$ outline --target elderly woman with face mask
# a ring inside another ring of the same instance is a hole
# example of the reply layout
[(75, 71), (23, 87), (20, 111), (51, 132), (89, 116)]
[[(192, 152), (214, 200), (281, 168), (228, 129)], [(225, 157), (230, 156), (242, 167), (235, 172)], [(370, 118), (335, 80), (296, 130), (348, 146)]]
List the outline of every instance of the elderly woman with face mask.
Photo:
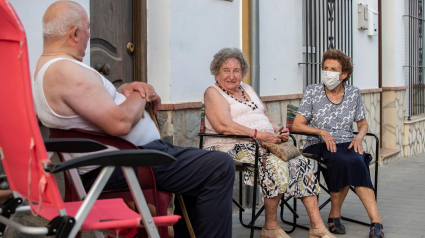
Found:
[[(384, 237), (382, 222), (378, 211), (370, 175), (368, 170), (362, 145), (362, 141), (368, 130), (368, 124), (365, 117), (365, 113), (361, 97), (360, 90), (356, 87), (346, 84), (353, 71), (351, 59), (338, 49), (331, 49), (324, 53), (322, 61), (322, 83), (308, 86), (305, 92), (293, 124), (293, 130), (297, 132), (303, 132), (319, 134), (325, 142), (321, 149), (321, 156), (327, 165), (328, 175), (327, 183), (331, 196), (331, 209), (328, 220), (329, 230), (336, 234), (346, 234), (345, 228), (341, 223), (341, 217), (340, 210), (350, 186), (354, 186), (356, 192), (366, 209), (372, 223), (369, 237)], [(313, 137), (308, 137), (304, 152), (317, 154), (320, 145), (318, 140)], [(354, 137), (352, 123), (357, 122), (359, 133)]]
[[(270, 118), (264, 105), (256, 93), (249, 85), (242, 83), (242, 78), (248, 73), (249, 67), (242, 53), (239, 49), (224, 48), (215, 55), (210, 67), (211, 72), (215, 79), (216, 83), (207, 89), (204, 96), (205, 110), (205, 127), (207, 133), (214, 133), (244, 135), (248, 135), (256, 137), (258, 141), (263, 142), (280, 143), (287, 140), (289, 135), (288, 130), (280, 127)], [(275, 155), (260, 148), (260, 153), (262, 160), (259, 164), (259, 181), (264, 195), (265, 213), (265, 223), (261, 232), (261, 238), (285, 238), (290, 237), (280, 228), (277, 218), (277, 208), (284, 192), (302, 200), (310, 218), (311, 227), (309, 237), (319, 237), (330, 238), (334, 237), (325, 227), (320, 215), (317, 202), (317, 195), (320, 191), (314, 171), (314, 165), (302, 155), (285, 162)], [(213, 138), (208, 137), (205, 141), (204, 148), (228, 152), (237, 162), (254, 163), (255, 148), (251, 141), (244, 140)], [(253, 174), (251, 170), (246, 170), (244, 182), (249, 185), (253, 185)]]

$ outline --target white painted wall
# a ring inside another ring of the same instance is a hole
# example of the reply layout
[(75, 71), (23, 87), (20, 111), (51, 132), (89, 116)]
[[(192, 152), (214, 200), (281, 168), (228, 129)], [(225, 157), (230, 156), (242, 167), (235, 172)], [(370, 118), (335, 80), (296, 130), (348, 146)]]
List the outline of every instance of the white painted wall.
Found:
[[(228, 1), (220, 0), (148, 0), (148, 82), (152, 84), (165, 103), (176, 103), (196, 101), (200, 101), (206, 88), (215, 82), (209, 70), (210, 63), (215, 53), (223, 47), (241, 47), (241, 0)], [(302, 33), (302, 0), (270, 0), (260, 2), (260, 96), (290, 94), (303, 92), (303, 67), (297, 64), (303, 62)], [(367, 36), (367, 31), (357, 30), (357, 3), (369, 4), (371, 8), (378, 10), (377, 0), (353, 0), (354, 62), (354, 84), (361, 89), (378, 88), (378, 36)], [(27, 32), (30, 56), (30, 66), (33, 71), (37, 59), (42, 51), (42, 37), (41, 20), (45, 10), (54, 0), (33, 1), (29, 0), (10, 0), (21, 19)], [(404, 48), (403, 1), (395, 0), (385, 0), (395, 2), (393, 22), (389, 21), (393, 29), (398, 28), (392, 32), (394, 40), (390, 43), (396, 46), (394, 52), (388, 51), (393, 59), (393, 63), (396, 67), (389, 68), (388, 75), (395, 75), (391, 77), (384, 77), (384, 86), (397, 86), (404, 85), (403, 67), (404, 59)], [(89, 12), (89, 0), (76, 0)], [(89, 49), (83, 62), (89, 63)], [(376, 22), (379, 16), (375, 16)]]
[[(36, 63), (38, 59), (42, 53), (43, 48), (42, 27), (42, 18), (47, 8), (54, 2), (56, 2), (56, 0), (9, 0), (12, 5), (17, 13), (23, 24), (26, 33), (28, 44), (29, 56), (31, 75), (35, 68)], [(73, 0), (82, 5), (89, 15), (90, 12), (89, 7), (89, 0)], [(89, 42), (83, 62), (90, 66), (90, 44)]]
[[(302, 1), (298, 0), (270, 0), (268, 1), (260, 1), (260, 96), (292, 94), (303, 92), (303, 73), (304, 67), (297, 64), (305, 61), (303, 57), (303, 6)], [(353, 56), (354, 60), (354, 85), (362, 89), (378, 88), (379, 83), (378, 74), (378, 36), (368, 36), (366, 30), (357, 30), (357, 3), (367, 4), (373, 9), (378, 10), (377, 0), (353, 0), (353, 30), (354, 52)], [(378, 15), (374, 15), (374, 19), (377, 25)]]
[(383, 9), (382, 18), (383, 18), (382, 25), (382, 32), (383, 40), (382, 51), (383, 56), (382, 57), (383, 77), (382, 81), (384, 87), (404, 86), (405, 84), (404, 68), (405, 60), (405, 35), (406, 35), (403, 15), (405, 10), (404, 1), (398, 0), (385, 0), (382, 5)]
[(147, 26), (147, 66), (148, 70), (147, 75), (148, 79), (147, 80), (149, 84), (153, 85), (156, 91), (161, 98), (163, 103), (171, 103), (171, 85), (170, 78), (171, 80), (170, 67), (170, 0), (147, 0), (147, 13), (148, 17)]
[[(365, 89), (378, 88), (379, 86), (379, 51), (378, 53), (379, 48), (378, 35), (372, 36), (367, 36), (367, 30), (358, 30), (358, 15), (357, 11), (358, 3), (368, 4), (368, 6), (378, 12), (378, 0), (353, 0), (353, 39), (354, 43), (353, 56), (354, 70), (353, 74), (354, 78), (354, 82), (353, 84), (361, 89)], [(378, 25), (378, 15), (374, 14), (374, 22)]]
[(270, 0), (266, 1), (260, 1), (260, 96), (275, 95), (282, 95), (287, 94), (302, 93), (303, 89), (303, 67), (297, 64), (303, 62), (302, 25), (302, 1), (298, 0), (285, 1), (277, 0)]
[(234, 47), (241, 48), (240, 19), (240, 0), (234, 0), (233, 2), (220, 0), (179, 0), (181, 1), (170, 0), (170, 47), (171, 77), (170, 81), (171, 89), (171, 102), (175, 103), (193, 101), (200, 101), (206, 88), (215, 82), (214, 78), (211, 74), (209, 68), (214, 54), (224, 47)]

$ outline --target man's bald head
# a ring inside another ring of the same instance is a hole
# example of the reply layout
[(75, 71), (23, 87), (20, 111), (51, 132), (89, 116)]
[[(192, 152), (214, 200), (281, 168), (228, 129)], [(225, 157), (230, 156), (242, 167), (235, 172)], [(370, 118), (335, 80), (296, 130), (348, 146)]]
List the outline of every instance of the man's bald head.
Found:
[(43, 37), (45, 41), (56, 40), (60, 39), (65, 36), (68, 30), (73, 27), (77, 26), (77, 28), (82, 29), (83, 25), (82, 23), (83, 19), (88, 17), (86, 12), (82, 6), (75, 2), (69, 1), (59, 1), (50, 5), (46, 11), (43, 17)]

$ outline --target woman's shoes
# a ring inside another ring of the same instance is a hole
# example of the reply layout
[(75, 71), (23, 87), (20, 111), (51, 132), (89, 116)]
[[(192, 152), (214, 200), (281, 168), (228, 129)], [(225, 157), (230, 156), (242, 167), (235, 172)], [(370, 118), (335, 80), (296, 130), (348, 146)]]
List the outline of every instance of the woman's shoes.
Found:
[(369, 238), (384, 238), (383, 225), (380, 223), (372, 223), (370, 227), (371, 227), (370, 229)]
[(309, 233), (309, 238), (320, 238), (319, 234), (326, 234), (320, 237), (324, 238), (337, 238), (334, 235), (330, 234), (328, 230), (324, 227), (325, 228), (320, 228), (316, 229), (310, 228)]
[(329, 226), (329, 230), (331, 233), (338, 234), (345, 234), (346, 232), (344, 225), (342, 225), (341, 221), (341, 217), (337, 218), (328, 218), (328, 223), (333, 223), (333, 225)]
[(273, 230), (265, 230), (264, 227), (261, 231), (260, 238), (292, 238), (286, 234), (286, 232), (281, 229), (281, 228)]

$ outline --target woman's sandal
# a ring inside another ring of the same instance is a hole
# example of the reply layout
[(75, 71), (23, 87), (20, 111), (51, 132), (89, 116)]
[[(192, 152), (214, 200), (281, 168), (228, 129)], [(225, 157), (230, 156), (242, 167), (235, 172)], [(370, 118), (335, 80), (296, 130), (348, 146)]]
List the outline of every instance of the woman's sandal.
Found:
[(333, 225), (329, 226), (329, 230), (331, 233), (338, 234), (345, 234), (346, 232), (344, 225), (341, 222), (341, 217), (337, 218), (328, 218), (328, 223), (333, 223)]
[(260, 238), (291, 238), (290, 236), (286, 234), (286, 232), (281, 229), (281, 228), (273, 230), (267, 230), (263, 228), (261, 231)]
[(319, 238), (320, 236), (317, 235), (322, 234), (326, 234), (321, 237), (321, 238), (337, 238), (334, 235), (330, 234), (328, 230), (324, 227), (325, 228), (320, 228), (316, 229), (310, 228), (309, 233), (309, 238)]
[(378, 223), (372, 223), (370, 227), (370, 229), (369, 238), (384, 238), (383, 225), (384, 224)]

